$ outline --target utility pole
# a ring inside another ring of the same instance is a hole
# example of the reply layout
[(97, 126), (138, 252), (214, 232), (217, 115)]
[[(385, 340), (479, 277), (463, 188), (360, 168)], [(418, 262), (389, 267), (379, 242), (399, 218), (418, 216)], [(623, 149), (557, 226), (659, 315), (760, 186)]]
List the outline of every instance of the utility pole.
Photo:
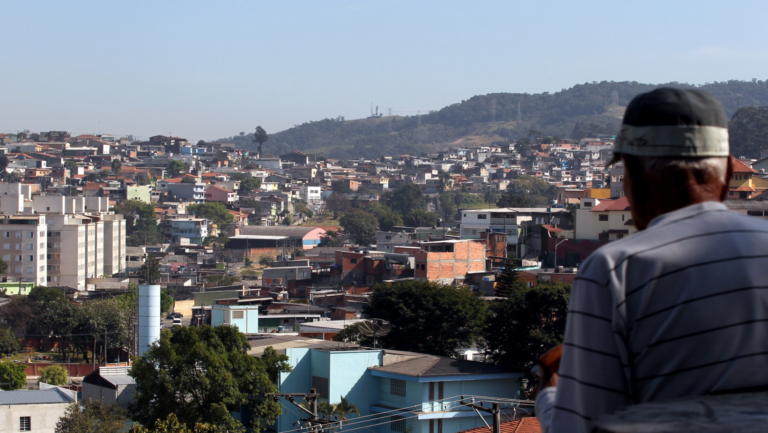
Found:
[[(302, 418), (299, 420), (308, 422), (311, 426), (311, 431), (316, 432), (321, 432), (324, 425), (333, 424), (334, 421), (322, 419), (318, 418), (317, 413), (318, 409), (317, 402), (320, 397), (315, 388), (311, 388), (309, 393), (265, 393), (264, 396), (273, 398), (277, 403), (281, 397), (284, 398), (310, 417), (306, 418)], [(302, 398), (306, 401), (311, 403), (312, 411), (295, 402), (296, 397)]]
[[(463, 395), (459, 404), (472, 408), (486, 425), (491, 433), (500, 433), (501, 416), (500, 411), (499, 403), (494, 402), (491, 409), (486, 407), (482, 406), (482, 401), (480, 406), (474, 404), (474, 397), (471, 402), (465, 402)], [(491, 428), (479, 412), (480, 411), (492, 414), (493, 418), (493, 427)]]

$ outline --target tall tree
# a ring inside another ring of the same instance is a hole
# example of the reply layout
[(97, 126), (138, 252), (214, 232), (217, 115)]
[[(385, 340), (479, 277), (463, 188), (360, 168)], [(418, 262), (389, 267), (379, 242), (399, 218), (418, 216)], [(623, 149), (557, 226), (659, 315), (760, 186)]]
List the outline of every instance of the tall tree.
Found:
[(11, 361), (2, 361), (0, 364), (0, 389), (8, 391), (25, 388), (26, 384), (26, 379), (25, 366), (22, 364), (17, 364)]
[(768, 107), (745, 107), (741, 108), (734, 114), (729, 123), (729, 132), (731, 152), (735, 157), (745, 156), (751, 158), (759, 158), (761, 150), (768, 150)]
[(116, 158), (112, 160), (111, 167), (113, 172), (116, 177), (119, 176), (122, 166), (121, 160)]
[(558, 282), (550, 282), (531, 288), (524, 287), (520, 290), (515, 291), (506, 299), (492, 302), (489, 308), (489, 315), (484, 335), (488, 358), (491, 362), (511, 368), (530, 369), (541, 355), (563, 341), (567, 315), (570, 287)]
[(523, 290), (523, 285), (519, 280), (519, 275), (516, 269), (518, 265), (516, 260), (510, 257), (505, 260), (504, 269), (496, 278), (495, 292), (496, 296), (502, 296), (507, 297), (512, 296), (515, 291)]
[(362, 245), (369, 245), (371, 240), (375, 237), (378, 226), (378, 222), (375, 216), (360, 209), (354, 209), (345, 214), (338, 222), (344, 227), (345, 232), (351, 236), (355, 243)]
[(144, 284), (159, 284), (161, 276), (160, 271), (160, 265), (158, 260), (153, 256), (149, 255), (145, 261), (145, 263), (141, 266), (139, 280)]
[(388, 207), (377, 202), (372, 202), (367, 206), (366, 211), (373, 214), (378, 221), (379, 227), (382, 230), (390, 230), (394, 226), (403, 226), (403, 219), (401, 215), (393, 211)]
[(257, 126), (254, 134), (254, 138), (253, 142), (258, 144), (258, 149), (259, 157), (261, 158), (263, 157), (262, 150), (263, 144), (267, 142), (269, 138), (267, 133), (261, 126)]
[(207, 202), (205, 203), (189, 205), (187, 211), (188, 213), (193, 214), (197, 217), (205, 218), (211, 220), (221, 229), (234, 221), (234, 217), (229, 211), (223, 203), (217, 202)]
[(58, 421), (55, 429), (55, 433), (85, 433), (98, 432), (111, 433), (124, 431), (129, 420), (126, 415), (125, 411), (118, 403), (107, 403), (101, 400), (83, 400), (85, 401), (72, 403), (67, 409), (65, 413)]
[(167, 169), (170, 177), (175, 177), (188, 171), (189, 167), (186, 163), (180, 160), (173, 160), (168, 164)]
[(339, 214), (345, 212), (351, 208), (351, 204), (349, 199), (343, 194), (334, 192), (331, 196), (327, 198), (326, 202), (325, 207), (333, 213), (333, 219), (339, 219)]
[(404, 221), (408, 226), (417, 227), (432, 227), (438, 225), (438, 214), (421, 209), (415, 209), (405, 217)]
[(258, 360), (263, 367), (271, 381), (277, 385), (280, 372), (289, 372), (293, 370), (289, 363), (289, 356), (278, 354), (276, 350), (272, 346), (268, 346), (264, 350), (263, 354)]
[(391, 332), (380, 339), (382, 347), (450, 357), (454, 356), (457, 348), (470, 346), (481, 333), (484, 325), (486, 312), (485, 302), (480, 294), (467, 287), (458, 287), (441, 285), (424, 281), (407, 281), (390, 284), (379, 284), (374, 286), (370, 299), (370, 303), (364, 310), (368, 317), (385, 319), (392, 324)]
[(114, 211), (123, 215), (126, 222), (126, 244), (130, 246), (136, 246), (155, 243), (159, 240), (159, 235), (157, 223), (157, 216), (152, 205), (133, 198), (115, 206)]
[(387, 192), (382, 197), (383, 203), (393, 210), (404, 216), (409, 215), (412, 211), (424, 209), (426, 204), (425, 199), (420, 187), (414, 184), (406, 184), (395, 190)]
[(19, 353), (20, 349), (20, 345), (18, 340), (10, 328), (6, 328), (8, 329), (0, 330), (0, 353), (8, 356)]
[(201, 327), (182, 327), (172, 332), (164, 329), (157, 344), (151, 347), (144, 356), (136, 358), (129, 374), (136, 380), (135, 401), (128, 407), (133, 420), (151, 429), (155, 427), (158, 420), (165, 420), (172, 413), (190, 429), (199, 423), (207, 423), (231, 431), (242, 431), (244, 426), (232, 417), (231, 411), (247, 405), (251, 415), (249, 427), (258, 432), (274, 421), (280, 413), (280, 404), (261, 396), (265, 393), (278, 391), (264, 366), (246, 352), (251, 348), (245, 335), (239, 332), (236, 327), (224, 326), (213, 327), (205, 325)]

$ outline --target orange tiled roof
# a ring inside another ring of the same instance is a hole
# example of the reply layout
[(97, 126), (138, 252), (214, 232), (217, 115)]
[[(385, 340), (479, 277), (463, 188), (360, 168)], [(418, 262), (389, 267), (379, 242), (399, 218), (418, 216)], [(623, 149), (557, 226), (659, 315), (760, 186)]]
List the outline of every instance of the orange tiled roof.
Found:
[[(500, 425), (500, 433), (541, 433), (541, 428), (538, 420), (536, 417), (530, 416), (506, 422), (502, 422)], [(460, 432), (461, 433), (488, 433), (488, 428), (484, 426)]]
[(755, 189), (747, 186), (741, 186), (739, 187), (730, 187), (729, 189), (730, 191), (739, 192), (752, 192), (756, 191)]
[(630, 210), (630, 206), (626, 197), (622, 197), (615, 200), (605, 200), (601, 201), (598, 205), (589, 210), (591, 212), (619, 211), (625, 211)]
[(736, 173), (757, 173), (757, 171), (738, 159), (731, 157), (731, 159), (733, 163), (733, 172)]

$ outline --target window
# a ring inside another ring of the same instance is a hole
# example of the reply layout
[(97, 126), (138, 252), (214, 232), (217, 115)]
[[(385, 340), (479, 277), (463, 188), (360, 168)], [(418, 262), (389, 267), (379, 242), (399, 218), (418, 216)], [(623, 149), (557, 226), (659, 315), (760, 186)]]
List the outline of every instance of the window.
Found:
[(34, 232), (31, 231), (27, 233), (27, 237), (30, 238), (34, 238)]
[(15, 247), (16, 250), (21, 250), (22, 248), (22, 244), (18, 243), (17, 243)]
[(40, 237), (44, 237), (46, 236), (46, 232), (44, 231), (40, 231), (39, 235)]
[(23, 236), (23, 232), (19, 231), (17, 232), (16, 233), (16, 238), (22, 238)]
[(487, 219), (487, 215), (485, 214), (478, 214), (477, 217), (477, 219)]
[(599, 215), (599, 221), (608, 221), (608, 215), (606, 214), (603, 214)]
[(6, 231), (5, 233), (4, 231), (4, 237), (9, 238), (10, 236), (10, 232)]
[(357, 264), (357, 259), (355, 258), (351, 259), (350, 258), (350, 263), (353, 264)]
[(22, 271), (22, 267), (20, 266), (16, 266), (15, 269), (15, 273), (21, 273)]
[(406, 384), (404, 380), (394, 379), (390, 379), (390, 394), (392, 395), (406, 397)]
[(8, 261), (10, 261), (10, 256), (9, 254), (5, 254), (4, 256), (3, 254), (3, 260), (7, 262)]
[(10, 249), (10, 244), (8, 243), (4, 243), (4, 244), (3, 248), (6, 249)]
[(28, 255), (27, 257), (27, 261), (34, 261), (34, 256), (32, 255)]
[(30, 274), (34, 272), (34, 268), (32, 267), (27, 267), (25, 272)]
[(27, 250), (34, 250), (34, 244), (30, 243), (28, 244), (27, 245)]
[(16, 255), (15, 258), (16, 261), (22, 261), (22, 256), (20, 255)]
[(398, 432), (402, 433), (406, 431), (406, 421), (404, 417), (398, 416), (390, 416), (390, 431), (394, 432)]
[(243, 319), (244, 317), (244, 311), (233, 311), (232, 314), (232, 318), (235, 319)]
[(312, 376), (311, 384), (313, 389), (314, 387), (321, 398), (328, 398), (329, 390), (329, 379), (327, 378), (316, 376)]
[(31, 417), (27, 416), (25, 417), (20, 417), (20, 431), (31, 431)]
[(392, 238), (390, 237), (392, 236), (389, 235), (385, 236), (386, 241), (387, 240), (389, 240)]
[(591, 207), (592, 206), (592, 202), (584, 202), (584, 207), (587, 208)]

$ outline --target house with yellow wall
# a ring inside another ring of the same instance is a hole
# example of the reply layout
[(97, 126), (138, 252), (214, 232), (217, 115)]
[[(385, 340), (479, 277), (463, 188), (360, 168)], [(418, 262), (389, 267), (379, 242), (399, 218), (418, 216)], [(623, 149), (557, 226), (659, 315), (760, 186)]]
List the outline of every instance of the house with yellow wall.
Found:
[(729, 188), (728, 199), (751, 199), (760, 195), (768, 189), (768, 180), (762, 178), (757, 176), (758, 172), (747, 164), (735, 158), (731, 157), (733, 164), (733, 172), (729, 184)]

